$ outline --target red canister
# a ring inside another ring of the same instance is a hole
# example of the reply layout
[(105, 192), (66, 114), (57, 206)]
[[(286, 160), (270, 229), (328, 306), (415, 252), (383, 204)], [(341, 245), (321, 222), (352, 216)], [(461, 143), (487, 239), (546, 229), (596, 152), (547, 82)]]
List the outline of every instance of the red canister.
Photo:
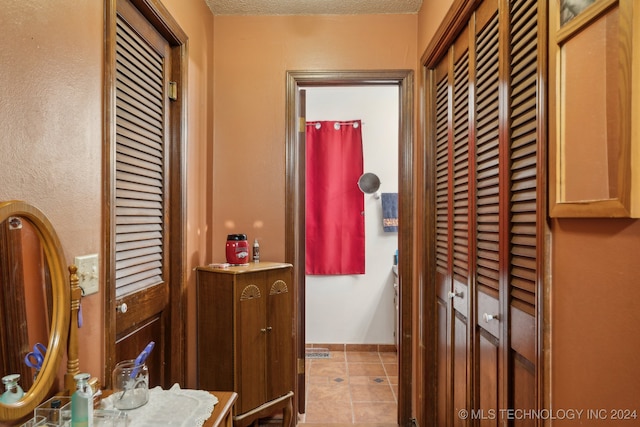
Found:
[(234, 265), (247, 265), (249, 262), (249, 247), (246, 234), (231, 234), (227, 236), (226, 249), (226, 258), (228, 263)]

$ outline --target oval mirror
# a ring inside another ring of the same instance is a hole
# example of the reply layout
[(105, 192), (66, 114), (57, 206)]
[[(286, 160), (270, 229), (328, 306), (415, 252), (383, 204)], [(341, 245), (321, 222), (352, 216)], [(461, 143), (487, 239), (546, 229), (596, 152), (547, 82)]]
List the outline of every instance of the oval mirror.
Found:
[[(2, 316), (9, 314), (9, 318), (2, 318), (6, 330), (17, 331), (5, 339), (4, 347), (6, 356), (2, 358), (1, 376), (17, 373), (26, 378), (24, 396), (15, 403), (0, 403), (0, 420), (6, 421), (19, 419), (26, 416), (48, 396), (57, 376), (60, 360), (65, 352), (70, 318), (70, 296), (66, 277), (64, 257), (59, 240), (51, 223), (42, 212), (30, 204), (19, 201), (0, 202), (0, 260), (3, 273), (0, 277), (2, 290), (13, 289), (13, 295), (21, 295), (23, 309), (17, 309), (15, 300), (11, 311), (2, 306)], [(24, 361), (27, 352), (32, 350), (36, 342), (41, 342), (47, 347), (39, 373), (34, 378), (35, 370), (16, 365), (16, 360)], [(10, 269), (15, 269), (18, 265), (22, 266), (22, 274), (4, 274)], [(19, 249), (12, 244), (21, 244)], [(23, 327), (19, 322), (27, 322)]]
[(372, 173), (365, 173), (360, 176), (358, 181), (358, 185), (361, 191), (366, 194), (372, 194), (377, 192), (380, 187), (380, 181), (377, 175)]
[[(13, 216), (0, 223), (0, 282), (2, 289), (0, 296), (0, 322), (3, 326), (4, 333), (0, 334), (0, 373), (5, 374), (9, 372), (20, 375), (19, 384), (24, 391), (29, 390), (39, 369), (40, 360), (39, 355), (48, 341), (50, 328), (52, 296), (49, 269), (43, 254), (43, 248), (33, 223), (21, 217)], [(25, 361), (25, 355), (32, 351), (35, 345), (39, 351)]]

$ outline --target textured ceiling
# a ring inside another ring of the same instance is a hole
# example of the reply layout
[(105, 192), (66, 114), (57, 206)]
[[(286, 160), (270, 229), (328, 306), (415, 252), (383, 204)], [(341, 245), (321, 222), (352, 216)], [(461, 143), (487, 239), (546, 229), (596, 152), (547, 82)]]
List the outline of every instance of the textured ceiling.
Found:
[(204, 0), (215, 15), (301, 15), (324, 14), (410, 14), (417, 13), (423, 0)]

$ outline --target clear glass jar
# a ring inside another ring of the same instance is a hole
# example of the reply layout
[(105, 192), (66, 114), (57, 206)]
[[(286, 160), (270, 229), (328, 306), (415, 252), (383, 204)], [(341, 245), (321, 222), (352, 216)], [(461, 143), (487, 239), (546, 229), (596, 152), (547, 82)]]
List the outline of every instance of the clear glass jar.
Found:
[(147, 403), (149, 399), (149, 374), (146, 364), (136, 364), (134, 360), (125, 360), (117, 364), (112, 373), (112, 382), (114, 390), (112, 401), (115, 407), (122, 410), (133, 409), (137, 408)]

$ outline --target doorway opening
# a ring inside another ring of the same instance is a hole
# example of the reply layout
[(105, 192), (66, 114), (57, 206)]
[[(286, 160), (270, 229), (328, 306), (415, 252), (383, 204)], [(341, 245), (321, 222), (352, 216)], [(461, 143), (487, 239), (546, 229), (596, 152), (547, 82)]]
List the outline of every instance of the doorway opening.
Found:
[[(402, 254), (410, 254), (414, 238), (411, 229), (413, 213), (412, 204), (414, 190), (412, 186), (413, 119), (413, 72), (409, 70), (385, 71), (347, 71), (325, 72), (291, 71), (287, 73), (286, 117), (287, 121), (286, 162), (286, 241), (285, 250), (286, 260), (294, 265), (294, 281), (296, 285), (296, 343), (298, 366), (297, 395), (296, 410), (303, 414), (305, 410), (305, 379), (306, 323), (305, 238), (305, 139), (306, 89), (328, 87), (395, 86), (398, 91), (398, 116), (397, 181), (399, 224), (397, 236), (397, 247), (399, 255), (397, 268), (399, 285), (398, 298), (398, 390), (397, 421), (399, 425), (409, 425), (411, 416), (411, 359), (412, 339), (411, 326), (412, 276), (410, 259)], [(393, 258), (391, 253), (389, 267)]]
[[(394, 255), (397, 248), (397, 227), (384, 226), (383, 211), (391, 206), (397, 194), (398, 182), (399, 92), (397, 85), (387, 85), (306, 87), (306, 94), (306, 226), (305, 325), (306, 359), (305, 368), (307, 387), (304, 422), (397, 423), (397, 403), (398, 373), (396, 331), (397, 320)], [(321, 151), (325, 160), (330, 148), (347, 151), (319, 170), (312, 152)], [(317, 241), (308, 235), (310, 223), (320, 227), (319, 222), (330, 229), (316, 235)], [(335, 274), (310, 274), (314, 260)], [(358, 274), (348, 274), (350, 266), (354, 270), (356, 260), (365, 264)], [(362, 134), (360, 140), (348, 150), (349, 136)], [(344, 133), (343, 139), (318, 140), (319, 134), (331, 138)], [(355, 206), (340, 199), (346, 194), (352, 195)], [(316, 170), (316, 185), (310, 183), (310, 170)], [(335, 218), (335, 214), (348, 216), (347, 223)], [(309, 203), (316, 196), (329, 203)], [(369, 186), (370, 176), (375, 176), (375, 187)], [(389, 212), (388, 224), (398, 217)], [(326, 412), (326, 404), (332, 404), (333, 411)], [(346, 179), (340, 187), (336, 179)], [(310, 212), (313, 205), (319, 212)], [(309, 190), (317, 186), (321, 191)], [(328, 238), (335, 231), (338, 235)]]

